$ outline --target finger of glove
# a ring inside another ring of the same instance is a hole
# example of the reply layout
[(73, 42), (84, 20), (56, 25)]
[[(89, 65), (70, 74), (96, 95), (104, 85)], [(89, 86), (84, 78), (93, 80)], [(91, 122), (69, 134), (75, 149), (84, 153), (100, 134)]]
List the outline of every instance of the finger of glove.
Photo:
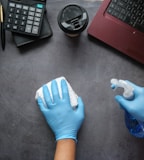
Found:
[(123, 109), (129, 112), (130, 108), (129, 105), (130, 107), (129, 103), (130, 102), (123, 97), (119, 95), (118, 95), (114, 97), (116, 98), (115, 99), (119, 104), (122, 108)]
[(46, 109), (42, 100), (39, 96), (37, 99), (37, 102), (40, 109), (42, 112)]
[(127, 80), (126, 80), (134, 89), (134, 95), (136, 96), (140, 94), (142, 91), (143, 93), (143, 90), (144, 88), (140, 86), (138, 86), (131, 82)]
[(43, 87), (43, 93), (44, 99), (46, 103), (46, 104), (48, 108), (51, 104), (52, 106), (52, 100), (50, 94), (50, 93), (47, 86), (45, 84)]
[(139, 88), (139, 86), (138, 86), (132, 82), (128, 80), (125, 81), (135, 89)]
[(60, 97), (58, 87), (56, 80), (53, 80), (51, 84), (51, 89), (53, 98), (53, 102), (56, 102), (60, 100)]
[(84, 117), (84, 104), (81, 98), (82, 97), (78, 97), (78, 106), (76, 112), (81, 115), (83, 115), (83, 119)]
[(63, 79), (62, 78), (61, 83), (62, 95), (63, 99), (67, 100), (70, 104), (70, 100), (68, 88), (66, 81)]

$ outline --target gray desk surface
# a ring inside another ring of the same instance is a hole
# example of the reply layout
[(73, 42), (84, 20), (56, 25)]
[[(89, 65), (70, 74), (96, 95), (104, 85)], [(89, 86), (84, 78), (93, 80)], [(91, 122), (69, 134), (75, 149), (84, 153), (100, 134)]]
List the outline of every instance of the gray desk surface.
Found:
[(85, 104), (85, 111), (86, 115), (84, 123), (78, 135), (77, 154), (76, 156), (78, 160), (140, 160), (144, 159), (144, 139), (138, 139), (130, 135), (125, 126), (123, 117), (124, 113), (113, 99), (115, 94), (110, 88), (110, 79), (114, 77), (123, 79), (127, 79), (132, 81), (139, 85), (144, 85), (144, 73), (143, 66), (132, 60), (126, 56), (96, 40), (94, 41), (88, 38), (86, 29), (80, 36), (81, 37), (72, 39), (67, 37), (59, 28), (57, 24), (57, 15), (60, 9), (67, 4), (74, 2), (83, 6), (88, 11), (90, 22), (94, 16), (101, 2), (93, 0), (66, 0), (47, 0), (47, 13), (53, 32), (53, 36), (48, 40), (42, 41), (32, 45), (18, 49), (14, 43), (11, 34), (7, 31), (6, 38), (6, 48), (4, 52), (0, 49), (0, 160), (52, 160), (53, 158), (56, 144), (52, 133), (45, 121), (35, 102), (35, 93), (38, 88), (45, 83), (55, 78), (63, 75), (69, 80), (74, 90), (82, 97)]

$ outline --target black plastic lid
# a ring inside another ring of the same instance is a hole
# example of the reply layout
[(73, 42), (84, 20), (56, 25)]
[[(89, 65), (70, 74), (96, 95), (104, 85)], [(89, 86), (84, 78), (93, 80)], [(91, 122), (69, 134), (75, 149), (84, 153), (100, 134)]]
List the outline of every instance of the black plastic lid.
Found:
[(82, 7), (75, 4), (71, 4), (66, 6), (59, 12), (58, 16), (57, 21), (58, 19), (58, 23), (60, 27), (65, 33), (72, 34), (76, 34), (81, 32), (87, 27), (88, 23), (88, 14), (86, 10)]

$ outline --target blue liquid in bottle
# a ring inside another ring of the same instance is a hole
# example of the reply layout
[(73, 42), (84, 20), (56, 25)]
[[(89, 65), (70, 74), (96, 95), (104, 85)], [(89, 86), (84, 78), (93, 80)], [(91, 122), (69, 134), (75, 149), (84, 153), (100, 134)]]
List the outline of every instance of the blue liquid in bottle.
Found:
[(138, 121), (133, 117), (126, 111), (125, 112), (125, 122), (126, 126), (131, 134), (136, 137), (139, 138), (144, 138), (144, 122), (140, 122)]

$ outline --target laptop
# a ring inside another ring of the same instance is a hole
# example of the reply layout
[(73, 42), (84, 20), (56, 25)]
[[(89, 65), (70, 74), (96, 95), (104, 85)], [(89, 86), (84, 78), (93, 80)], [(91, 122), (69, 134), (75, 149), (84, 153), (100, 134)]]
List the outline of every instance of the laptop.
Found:
[(88, 28), (88, 33), (89, 35), (98, 39), (104, 42), (114, 48), (118, 50), (135, 60), (143, 64), (144, 64), (144, 0), (104, 0), (101, 5), (95, 16), (90, 24)]

